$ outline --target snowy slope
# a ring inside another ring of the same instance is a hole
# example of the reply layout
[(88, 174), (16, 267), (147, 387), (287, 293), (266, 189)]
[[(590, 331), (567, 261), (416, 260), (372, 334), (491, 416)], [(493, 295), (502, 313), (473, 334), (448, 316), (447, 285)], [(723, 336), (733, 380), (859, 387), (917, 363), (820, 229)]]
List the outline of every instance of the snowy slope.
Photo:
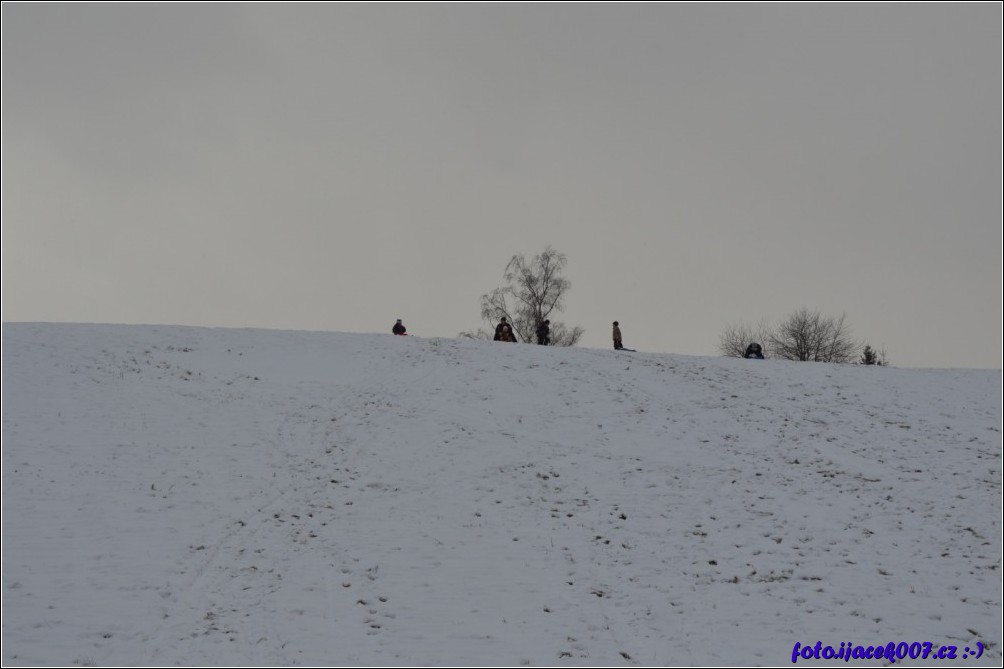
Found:
[[(790, 665), (793, 646), (922, 642), (959, 646), (957, 664), (993, 666), (1001, 661), (1001, 375), (999, 371), (918, 370), (691, 357), (380, 335), (124, 326), (5, 324), (3, 330), (3, 664), (8, 665), (376, 665)], [(979, 642), (986, 649), (980, 659), (960, 657)]]

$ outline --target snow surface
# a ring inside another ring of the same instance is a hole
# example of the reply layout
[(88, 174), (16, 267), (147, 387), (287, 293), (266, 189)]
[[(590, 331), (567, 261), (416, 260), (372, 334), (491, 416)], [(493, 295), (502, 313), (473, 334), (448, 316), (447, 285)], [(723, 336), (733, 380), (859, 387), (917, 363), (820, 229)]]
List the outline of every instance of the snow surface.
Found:
[[(959, 646), (957, 664), (992, 666), (1001, 662), (1001, 371), (921, 370), (677, 356), (383, 335), (99, 325), (5, 324), (3, 330), (3, 665), (790, 665), (793, 645), (873, 645), (914, 641)], [(986, 649), (980, 659), (960, 655), (979, 641)]]

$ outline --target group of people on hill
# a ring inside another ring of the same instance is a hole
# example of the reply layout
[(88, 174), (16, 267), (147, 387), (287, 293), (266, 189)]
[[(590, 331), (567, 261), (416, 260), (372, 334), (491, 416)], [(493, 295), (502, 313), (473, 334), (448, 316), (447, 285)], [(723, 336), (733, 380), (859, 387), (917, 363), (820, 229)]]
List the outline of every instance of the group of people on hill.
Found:
[[(514, 329), (505, 316), (501, 318), (495, 329), (494, 341), (517, 343), (517, 339)], [(536, 329), (537, 344), (546, 346), (551, 344), (550, 320), (546, 319), (540, 323)], [(615, 351), (624, 349), (622, 341), (622, 337), (618, 321), (613, 321), (613, 342)], [(403, 336), (407, 334), (406, 328), (403, 324), (402, 319), (398, 319), (392, 329), (393, 334)]]
[[(500, 321), (495, 330), (494, 341), (517, 342), (515, 333), (511, 325), (507, 321), (506, 317), (501, 317)], [(538, 326), (535, 332), (538, 345), (550, 345), (550, 321), (545, 319)]]
[[(514, 330), (505, 317), (501, 317), (500, 321), (495, 329), (494, 341), (499, 341), (516, 343), (517, 339)], [(536, 328), (537, 345), (550, 345), (550, 320), (545, 320)], [(613, 321), (612, 339), (614, 350), (630, 350), (624, 348), (622, 336), (618, 321)], [(761, 344), (753, 342), (747, 348), (743, 357), (749, 359), (764, 359)], [(403, 324), (402, 319), (398, 319), (392, 329), (393, 334), (403, 336), (407, 334), (406, 328)]]
[[(507, 321), (506, 317), (501, 317), (499, 324), (496, 327), (494, 338), (495, 341), (517, 342), (517, 339), (511, 326)], [(550, 321), (545, 319), (538, 326), (535, 332), (538, 345), (550, 345)], [(613, 321), (613, 345), (615, 350), (623, 350), (622, 335), (617, 321)]]

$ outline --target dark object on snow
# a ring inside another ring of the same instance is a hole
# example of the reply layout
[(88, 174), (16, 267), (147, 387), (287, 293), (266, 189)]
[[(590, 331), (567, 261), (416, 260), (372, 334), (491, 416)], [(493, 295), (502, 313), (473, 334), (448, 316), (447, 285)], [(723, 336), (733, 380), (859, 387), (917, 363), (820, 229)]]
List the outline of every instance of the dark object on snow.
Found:
[(618, 321), (613, 321), (613, 344), (615, 350), (620, 350), (624, 348), (622, 342), (622, 337)]
[(405, 326), (403, 324), (401, 319), (398, 319), (392, 330), (394, 335), (406, 335), (407, 333)]
[(744, 355), (744, 358), (749, 359), (758, 359), (763, 360), (764, 358), (762, 348), (760, 344), (754, 342), (748, 346)]
[(536, 333), (538, 341), (538, 345), (550, 345), (550, 336), (549, 338), (550, 330), (549, 326), (550, 320), (545, 320), (536, 328)]

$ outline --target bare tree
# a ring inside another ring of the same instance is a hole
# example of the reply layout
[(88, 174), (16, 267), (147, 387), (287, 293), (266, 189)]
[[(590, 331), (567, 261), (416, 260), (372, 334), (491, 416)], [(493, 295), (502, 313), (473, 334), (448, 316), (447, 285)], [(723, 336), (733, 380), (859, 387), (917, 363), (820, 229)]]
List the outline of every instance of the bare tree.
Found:
[(770, 335), (769, 342), (772, 356), (788, 360), (842, 363), (847, 363), (854, 360), (860, 347), (851, 337), (850, 329), (843, 314), (836, 318), (825, 316), (802, 307), (779, 324)]
[[(572, 283), (561, 275), (568, 261), (566, 256), (549, 247), (529, 261), (522, 255), (514, 255), (507, 264), (503, 276), (507, 284), (481, 296), (481, 318), (490, 324), (492, 329), (481, 328), (475, 332), (462, 332), (459, 336), (477, 339), (491, 339), (494, 335), (494, 326), (503, 316), (509, 322), (517, 336), (522, 342), (532, 342), (538, 325), (549, 318), (552, 312), (564, 310), (564, 298)], [(585, 332), (580, 326), (568, 327), (564, 323), (551, 321), (551, 345), (574, 346)]]
[(733, 357), (744, 357), (748, 346), (753, 342), (760, 343), (764, 350), (764, 355), (769, 357), (770, 328), (762, 321), (753, 327), (743, 324), (729, 324), (721, 334), (718, 349), (722, 355)]

